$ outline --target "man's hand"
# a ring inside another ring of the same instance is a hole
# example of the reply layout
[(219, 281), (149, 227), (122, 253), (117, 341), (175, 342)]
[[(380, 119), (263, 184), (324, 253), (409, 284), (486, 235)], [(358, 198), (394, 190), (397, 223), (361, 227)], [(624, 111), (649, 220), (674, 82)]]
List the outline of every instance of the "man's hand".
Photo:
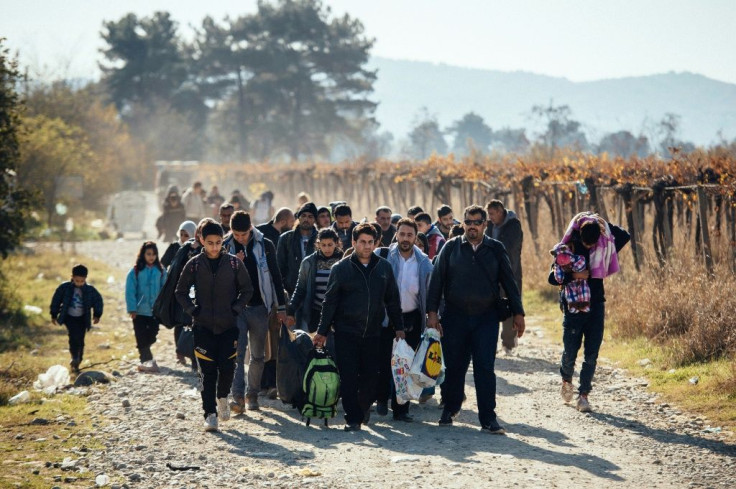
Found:
[(56, 317), (53, 317), (51, 318), (52, 324), (57, 325), (58, 325), (58, 323)]
[(514, 315), (513, 322), (513, 329), (517, 331), (517, 337), (522, 337), (525, 331), (525, 319), (523, 315), (519, 314)]
[(395, 332), (396, 339), (405, 339), (406, 337), (406, 335), (404, 331), (402, 330)]
[(245, 255), (243, 251), (238, 251), (236, 254), (237, 257), (242, 261), (244, 261)]
[(327, 337), (318, 333), (314, 335), (313, 341), (313, 345), (318, 348), (322, 348), (326, 344), (327, 338)]
[(286, 322), (287, 320), (287, 316), (285, 312), (277, 312), (277, 319), (282, 323)]
[(585, 270), (581, 272), (573, 272), (572, 275), (573, 279), (578, 280), (584, 280), (588, 279), (590, 274), (588, 270)]
[(429, 312), (427, 315), (426, 327), (436, 329), (440, 334), (440, 336), (443, 336), (443, 330), (438, 318), (437, 312)]
[(93, 320), (93, 324), (98, 324), (100, 320), (100, 317), (94, 317)]
[[(129, 313), (129, 315), (132, 320), (135, 320), (137, 316), (137, 314), (136, 312), (133, 312)], [(99, 320), (99, 318), (95, 318), (96, 320), (96, 322), (93, 318), (93, 321), (95, 321), (95, 325)]]
[(286, 316), (285, 323), (287, 326), (287, 327), (291, 328), (295, 326), (296, 322), (295, 317), (293, 316)]

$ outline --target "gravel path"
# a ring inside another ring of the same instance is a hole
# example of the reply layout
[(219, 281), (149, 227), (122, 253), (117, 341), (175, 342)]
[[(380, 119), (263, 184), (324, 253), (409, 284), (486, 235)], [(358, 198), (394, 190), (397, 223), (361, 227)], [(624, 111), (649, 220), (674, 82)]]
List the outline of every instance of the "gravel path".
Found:
[[(453, 427), (437, 427), (440, 411), (435, 400), (411, 407), (416, 422), (406, 424), (373, 414), (369, 427), (358, 433), (342, 432), (342, 411), (327, 429), (318, 426), (305, 427), (297, 412), (278, 401), (262, 400), (260, 412), (250, 412), (222, 424), (220, 433), (204, 433), (195, 376), (188, 368), (175, 364), (171, 331), (163, 329), (153, 350), (163, 371), (158, 374), (139, 374), (126, 362), (115, 367), (122, 375), (116, 383), (90, 390), (89, 407), (100, 428), (95, 437), (107, 448), (101, 451), (77, 451), (70, 463), (106, 477), (116, 487), (291, 487), (306, 485), (323, 488), (489, 487), (493, 485), (524, 487), (735, 487), (736, 447), (732, 433), (709, 433), (708, 421), (661, 402), (646, 390), (646, 382), (601, 362), (591, 397), (594, 413), (582, 414), (560, 401), (557, 365), (561, 347), (559, 338), (546, 338), (529, 310), (527, 335), (522, 339), (518, 356), (497, 358), (499, 420), (509, 433), (505, 436), (486, 435), (479, 431), (471, 371), (466, 378), (468, 399)], [(123, 309), (112, 306), (107, 321), (109, 333), (132, 334), (132, 327)], [(80, 243), (76, 251), (110, 261), (110, 243)], [(115, 255), (125, 257), (119, 265), (127, 268), (140, 242), (118, 242)], [(173, 470), (168, 467), (196, 466), (198, 470)]]

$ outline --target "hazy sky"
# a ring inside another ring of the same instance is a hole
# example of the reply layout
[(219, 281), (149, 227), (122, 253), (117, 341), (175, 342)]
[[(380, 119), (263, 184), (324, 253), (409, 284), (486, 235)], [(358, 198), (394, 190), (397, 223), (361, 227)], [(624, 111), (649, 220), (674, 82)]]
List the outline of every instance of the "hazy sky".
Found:
[[(347, 13), (362, 20), (367, 34), (377, 39), (373, 52), (376, 56), (508, 71), (520, 70), (568, 78), (575, 81), (643, 75), (673, 71), (689, 71), (736, 84), (736, 0), (513, 0), (324, 0), (336, 14)], [(215, 0), (121, 0), (0, 0), (0, 37), (7, 37), (6, 47), (20, 50), (22, 62), (30, 66), (32, 73), (41, 73), (48, 77), (99, 77), (97, 63), (102, 45), (99, 34), (103, 20), (117, 20), (129, 11), (145, 17), (157, 10), (168, 10), (184, 30), (191, 24), (199, 25), (203, 16), (210, 15), (219, 20), (228, 15), (234, 17), (255, 11), (256, 0), (233, 1)]]

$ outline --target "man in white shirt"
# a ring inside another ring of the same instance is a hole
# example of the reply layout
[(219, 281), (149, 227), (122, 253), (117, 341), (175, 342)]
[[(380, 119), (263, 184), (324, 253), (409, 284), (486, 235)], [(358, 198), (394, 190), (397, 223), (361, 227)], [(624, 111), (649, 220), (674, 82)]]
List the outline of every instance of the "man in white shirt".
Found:
[(207, 213), (204, 201), (202, 197), (202, 182), (195, 182), (192, 187), (188, 188), (182, 195), (182, 199), (181, 199), (185, 209), (186, 220), (190, 220), (197, 223), (203, 218), (207, 216)]
[[(396, 242), (389, 247), (385, 258), (391, 265), (395, 275), (400, 294), (402, 314), (407, 343), (414, 349), (418, 348), (425, 325), (426, 301), (429, 279), (433, 268), (430, 259), (414, 245), (417, 234), (417, 224), (411, 219), (405, 218), (398, 221), (396, 228)], [(391, 352), (393, 344), (392, 329), (386, 321), (382, 332), (379, 359), (379, 385), (376, 412), (381, 416), (388, 414), (388, 398), (391, 397), (393, 419), (410, 423), (413, 419), (409, 414), (409, 403), (400, 406), (396, 400), (391, 373)], [(383, 257), (379, 249), (375, 253)]]

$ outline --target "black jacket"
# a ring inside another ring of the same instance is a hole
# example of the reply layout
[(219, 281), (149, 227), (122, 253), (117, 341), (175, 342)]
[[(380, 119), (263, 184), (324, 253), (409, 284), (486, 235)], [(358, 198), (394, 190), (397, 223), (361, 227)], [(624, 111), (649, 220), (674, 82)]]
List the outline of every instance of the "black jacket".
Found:
[(273, 227), (273, 220), (269, 221), (269, 222), (256, 226), (257, 229), (263, 233), (264, 237), (270, 240), (274, 245), (275, 248), (278, 244), (281, 233), (277, 229)]
[[(75, 287), (72, 281), (68, 281), (61, 284), (56, 290), (52, 298), (50, 306), (50, 314), (52, 318), (56, 318), (58, 323), (64, 325), (68, 310), (71, 303)], [(83, 317), (88, 330), (91, 326), (92, 310), (95, 318), (101, 317), (103, 313), (103, 300), (96, 288), (88, 284), (82, 286)]]
[[(506, 217), (503, 223), (498, 226), (498, 235), (497, 240), (503, 243), (510, 260), (512, 271), (518, 287), (521, 292), (522, 288), (522, 268), (521, 257), (523, 241), (523, 234), (521, 222), (513, 211), (506, 210)], [(486, 230), (485, 234), (489, 237), (493, 238), (494, 225), (489, 224)]]
[(389, 262), (373, 254), (367, 267), (360, 263), (356, 255), (352, 254), (338, 262), (331, 270), (323, 303), (321, 319), (318, 328), (319, 334), (326, 335), (330, 327), (334, 325), (335, 333), (346, 333), (364, 337), (375, 337), (380, 336), (383, 320), (386, 313), (395, 330), (403, 330), (403, 326), (399, 290), (391, 266)]
[(513, 314), (524, 314), (520, 293), (515, 283), (508, 256), (502, 243), (483, 235), (483, 240), (475, 252), (465, 235), (448, 240), (437, 258), (430, 280), (427, 302), (427, 312), (438, 312), (443, 294), (447, 308), (451, 307), (469, 315), (476, 315), (488, 312), (496, 307), (499, 294), (499, 286), (503, 287), (509, 300), (509, 304)]
[(301, 235), (298, 229), (288, 231), (282, 234), (278, 240), (277, 253), (277, 264), (282, 277), (283, 285), (289, 295), (293, 294), (297, 282), (300, 265), (303, 259), (314, 252), (317, 233), (317, 229), (313, 227), (313, 231), (306, 246), (306, 253), (302, 256), (301, 245)]
[[(591, 294), (591, 303), (596, 303), (605, 302), (605, 292), (603, 283), (603, 279), (591, 278), (587, 279)], [(615, 225), (609, 223), (609, 227), (614, 238), (614, 242), (617, 253), (630, 241), (630, 234), (625, 230)], [(583, 256), (586, 262), (586, 269), (589, 269), (589, 250), (583, 246), (580, 236), (579, 231), (573, 231), (571, 238), (571, 243), (575, 254)], [(551, 270), (547, 280), (552, 285), (556, 286), (565, 285), (573, 280), (572, 273), (566, 273), (563, 284), (559, 284), (555, 279), (553, 270)], [(560, 301), (564, 300), (561, 293)]]
[[(181, 274), (176, 289), (176, 299), (182, 306), (186, 313), (192, 316), (194, 326), (207, 328), (215, 334), (220, 334), (229, 329), (236, 327), (236, 316), (243, 310), (250, 299), (253, 292), (252, 284), (243, 262), (233, 255), (222, 251), (220, 255), (216, 271), (214, 273), (206, 253), (202, 252), (187, 262)], [(192, 284), (195, 288), (196, 307), (189, 295)]]

